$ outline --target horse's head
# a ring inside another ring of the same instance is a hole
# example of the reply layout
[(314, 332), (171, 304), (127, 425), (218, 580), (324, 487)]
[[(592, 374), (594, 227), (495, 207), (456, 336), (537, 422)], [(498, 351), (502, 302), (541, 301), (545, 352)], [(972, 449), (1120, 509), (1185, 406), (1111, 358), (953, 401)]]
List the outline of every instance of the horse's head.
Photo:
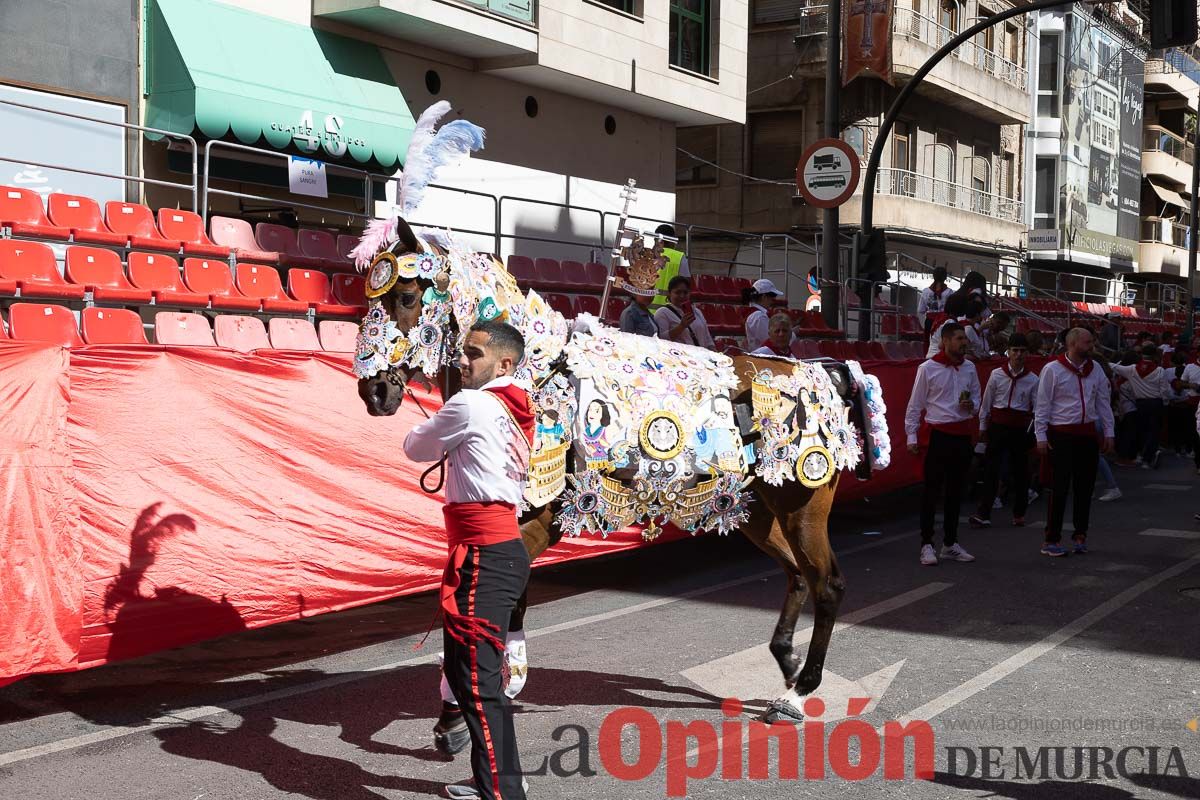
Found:
[[(440, 254), (433, 246), (423, 245), (404, 220), (398, 219), (396, 225), (397, 241), (376, 256), (368, 273), (367, 290), (369, 295), (379, 291), (384, 291), (371, 299), (371, 309), (364, 321), (357, 358), (362, 365), (364, 336), (380, 342), (395, 339), (400, 356), (404, 354), (405, 343), (421, 318), (423, 293), (434, 284), (433, 280), (413, 273), (408, 267), (413, 259), (427, 253)], [(420, 370), (419, 366), (396, 358), (397, 349), (391, 349), (384, 357), (388, 363), (375, 362), (376, 372), (358, 380), (358, 393), (372, 416), (391, 416), (401, 406), (406, 385)], [(390, 337), (386, 329), (393, 325), (395, 329)]]

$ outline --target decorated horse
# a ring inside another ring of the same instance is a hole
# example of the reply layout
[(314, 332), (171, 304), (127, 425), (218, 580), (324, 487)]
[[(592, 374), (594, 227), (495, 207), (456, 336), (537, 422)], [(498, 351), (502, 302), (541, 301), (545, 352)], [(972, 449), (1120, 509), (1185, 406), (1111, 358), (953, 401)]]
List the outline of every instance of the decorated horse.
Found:
[[(482, 145), (482, 131), (459, 119), (432, 131), (449, 104), (438, 104), (422, 115), (399, 188), (394, 216), (372, 222), (354, 255), (367, 274), (368, 312), (360, 328), (354, 363), (361, 397), (371, 415), (395, 414), (413, 378), (437, 384), (446, 398), (459, 388), (455, 366), (469, 327), (479, 320), (504, 319), (525, 337), (525, 356), (514, 377), (529, 388), (536, 416), (535, 439), (519, 524), (531, 561), (565, 536), (602, 535), (640, 525), (644, 539), (654, 539), (667, 523), (691, 533), (740, 531), (780, 565), (788, 579), (782, 609), (768, 646), (781, 670), (784, 694), (770, 704), (765, 719), (800, 719), (800, 697), (817, 689), (845, 584), (829, 541), (827, 521), (841, 470), (855, 470), (861, 479), (887, 464), (890, 456), (882, 396), (876, 378), (864, 374), (856, 363), (811, 363), (776, 357), (734, 356), (618, 331), (585, 314), (570, 323), (534, 292), (523, 293), (501, 263), (490, 255), (474, 252), (448, 231), (414, 231), (405, 221), (435, 168)], [(637, 237), (624, 251), (631, 264), (628, 292), (652, 292), (663, 243)], [(508, 695), (515, 696), (527, 677), (523, 630), (526, 605), (523, 597), (510, 624)], [(808, 595), (814, 600), (813, 632), (804, 661), (795, 654), (792, 641), (800, 611)], [(453, 753), (467, 742), (445, 737), (446, 710), (434, 736), (441, 749)]]

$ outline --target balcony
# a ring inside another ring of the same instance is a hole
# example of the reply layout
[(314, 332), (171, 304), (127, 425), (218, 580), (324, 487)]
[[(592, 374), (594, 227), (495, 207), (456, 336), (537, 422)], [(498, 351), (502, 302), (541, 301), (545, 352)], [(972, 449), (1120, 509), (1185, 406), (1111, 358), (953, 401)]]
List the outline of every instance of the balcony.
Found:
[(1142, 176), (1161, 176), (1178, 186), (1188, 186), (1191, 182), (1191, 165), (1194, 154), (1192, 145), (1177, 134), (1160, 126), (1149, 125), (1145, 127), (1142, 157)]
[(1160, 101), (1164, 99), (1163, 91), (1168, 90), (1194, 106), (1200, 88), (1194, 80), (1178, 68), (1183, 66), (1192, 70), (1200, 70), (1200, 65), (1177, 51), (1172, 51), (1164, 57), (1153, 57), (1147, 60), (1145, 66), (1145, 86), (1147, 91), (1154, 91), (1158, 95), (1156, 99)]
[(1188, 253), (1187, 248), (1188, 227), (1173, 220), (1157, 218), (1145, 218), (1142, 222), (1139, 250), (1138, 273), (1159, 273), (1175, 275), (1186, 275)]
[[(978, 241), (1019, 247), (1024, 230), (1022, 201), (963, 186), (954, 182), (906, 170), (880, 169), (874, 206), (874, 224), (883, 228), (901, 228), (920, 231), (935, 235), (953, 235)], [(843, 218), (855, 219), (861, 216), (861, 196), (857, 195), (844, 206)]]
[(313, 0), (313, 15), (344, 23), (470, 58), (496, 58), (534, 54), (538, 51), (537, 0), (390, 0)]
[[(998, 124), (1025, 124), (1031, 120), (1028, 70), (971, 40), (959, 46), (927, 76), (920, 91), (927, 96)], [(909, 78), (943, 45), (957, 33), (912, 9), (896, 7), (893, 16), (893, 72), (902, 83)]]

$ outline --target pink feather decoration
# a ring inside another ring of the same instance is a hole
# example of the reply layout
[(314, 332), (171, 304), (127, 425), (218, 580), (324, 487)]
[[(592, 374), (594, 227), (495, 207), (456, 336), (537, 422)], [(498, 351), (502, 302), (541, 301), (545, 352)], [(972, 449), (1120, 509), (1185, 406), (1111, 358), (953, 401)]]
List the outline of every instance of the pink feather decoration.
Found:
[(397, 219), (394, 215), (386, 219), (373, 219), (368, 223), (358, 244), (351, 250), (350, 254), (360, 272), (366, 269), (380, 251), (394, 243), (398, 238), (395, 232)]

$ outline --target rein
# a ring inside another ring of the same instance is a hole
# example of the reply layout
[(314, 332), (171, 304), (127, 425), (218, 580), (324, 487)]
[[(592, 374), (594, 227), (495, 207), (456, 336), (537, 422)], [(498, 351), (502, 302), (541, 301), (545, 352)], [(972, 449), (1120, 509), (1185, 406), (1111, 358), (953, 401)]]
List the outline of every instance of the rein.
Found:
[[(445, 464), (448, 456), (444, 456), (424, 471), (420, 477), (419, 484), (423, 491), (430, 494), (435, 494), (441, 491), (444, 485), (445, 477)], [(431, 418), (409, 386), (405, 384), (404, 390), (426, 419)], [(443, 374), (443, 384), (441, 388), (444, 399), (448, 399), (450, 381), (449, 369), (444, 369)], [(429, 477), (436, 469), (437, 473), (437, 482), (432, 488), (426, 485)]]

